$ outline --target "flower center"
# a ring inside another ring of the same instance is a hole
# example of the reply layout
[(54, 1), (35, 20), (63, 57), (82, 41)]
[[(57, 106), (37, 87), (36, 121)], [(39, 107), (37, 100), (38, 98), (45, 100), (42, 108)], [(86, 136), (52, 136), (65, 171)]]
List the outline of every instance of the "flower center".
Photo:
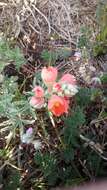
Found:
[(59, 107), (60, 104), (58, 103), (60, 102), (56, 102), (55, 105), (55, 107)]

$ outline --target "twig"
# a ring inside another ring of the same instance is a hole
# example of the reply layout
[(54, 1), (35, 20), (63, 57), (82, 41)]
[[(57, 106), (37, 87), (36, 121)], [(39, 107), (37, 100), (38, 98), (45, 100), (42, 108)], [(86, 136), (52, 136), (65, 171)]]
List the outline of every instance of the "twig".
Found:
[(5, 163), (0, 167), (0, 171), (2, 171), (6, 165), (9, 165), (14, 168), (20, 171), (21, 169), (14, 165), (10, 163), (8, 162), (10, 161), (5, 161)]
[(96, 143), (89, 139), (80, 134), (80, 138), (86, 142), (91, 148), (101, 154), (103, 154), (103, 150), (99, 147), (98, 147)]
[(48, 25), (49, 31), (49, 35), (51, 32), (51, 28), (50, 23), (45, 15), (36, 7), (32, 4), (32, 5), (37, 12), (45, 19)]
[(103, 150), (99, 147), (98, 147), (96, 143), (89, 139), (80, 134), (80, 138), (88, 144), (86, 145), (89, 145), (101, 158), (107, 161), (107, 157), (104, 156), (103, 154), (104, 154)]
[(79, 161), (81, 165), (84, 169), (85, 174), (89, 176), (90, 179), (92, 179), (92, 177), (90, 173), (84, 164), (84, 162), (83, 164), (80, 158)]
[(8, 4), (6, 3), (0, 2), (0, 6), (8, 6)]

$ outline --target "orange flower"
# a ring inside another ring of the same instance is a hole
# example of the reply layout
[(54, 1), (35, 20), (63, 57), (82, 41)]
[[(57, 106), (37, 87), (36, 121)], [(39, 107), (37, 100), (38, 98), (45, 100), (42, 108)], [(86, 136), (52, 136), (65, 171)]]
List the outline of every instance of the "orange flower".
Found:
[(70, 74), (64, 74), (60, 80), (59, 82), (63, 84), (64, 83), (75, 85), (76, 85), (76, 80), (74, 76)]
[(49, 101), (48, 104), (48, 108), (50, 112), (51, 112), (56, 116), (60, 116), (64, 113), (68, 113), (68, 109), (69, 107), (68, 102), (65, 98), (57, 96), (58, 95), (52, 95), (52, 96)]
[(44, 105), (44, 98), (37, 98), (34, 96), (32, 96), (30, 100), (30, 105), (34, 107), (35, 108), (39, 109), (43, 107)]
[(40, 86), (35, 86), (33, 90), (31, 90), (35, 93), (35, 97), (40, 98), (44, 97), (44, 91), (42, 87)]
[(58, 74), (57, 69), (57, 68), (51, 66), (47, 68), (45, 67), (43, 68), (41, 74), (42, 79), (46, 86), (48, 86), (48, 87), (53, 85), (57, 77), (57, 72)]

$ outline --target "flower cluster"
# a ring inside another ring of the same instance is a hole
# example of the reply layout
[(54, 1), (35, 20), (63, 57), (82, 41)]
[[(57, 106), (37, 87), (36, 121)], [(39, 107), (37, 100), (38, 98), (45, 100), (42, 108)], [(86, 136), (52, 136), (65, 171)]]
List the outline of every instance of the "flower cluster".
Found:
[[(70, 101), (70, 97), (74, 96), (78, 91), (77, 84), (76, 80), (74, 76), (68, 73), (69, 74), (64, 74), (61, 79), (57, 82), (56, 82), (58, 74), (57, 68), (51, 66), (49, 67), (44, 67), (41, 72), (41, 77), (43, 81), (47, 88), (47, 89), (46, 93), (43, 88), (40, 86), (35, 86), (33, 90), (34, 94), (34, 96), (32, 96), (30, 100), (30, 104), (35, 108), (38, 109), (42, 108), (45, 104), (47, 101), (48, 106), (48, 110), (56, 116), (60, 116), (65, 113), (68, 113), (69, 105)], [(47, 95), (48, 93), (48, 97)], [(48, 102), (47, 100), (48, 98)]]

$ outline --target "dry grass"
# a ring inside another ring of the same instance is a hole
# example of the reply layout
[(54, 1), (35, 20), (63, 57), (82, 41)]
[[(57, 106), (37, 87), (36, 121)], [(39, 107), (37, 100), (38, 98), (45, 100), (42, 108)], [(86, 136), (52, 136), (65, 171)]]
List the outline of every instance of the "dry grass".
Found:
[(87, 25), (89, 26), (94, 24), (96, 6), (97, 4), (97, 0), (1, 0), (0, 5), (0, 30), (10, 37), (11, 36), (17, 38), (21, 33), (29, 37), (33, 31), (40, 39), (43, 43), (44, 38), (48, 38), (53, 34), (66, 40), (71, 43), (75, 44), (77, 39), (80, 34), (80, 29), (81, 25)]

